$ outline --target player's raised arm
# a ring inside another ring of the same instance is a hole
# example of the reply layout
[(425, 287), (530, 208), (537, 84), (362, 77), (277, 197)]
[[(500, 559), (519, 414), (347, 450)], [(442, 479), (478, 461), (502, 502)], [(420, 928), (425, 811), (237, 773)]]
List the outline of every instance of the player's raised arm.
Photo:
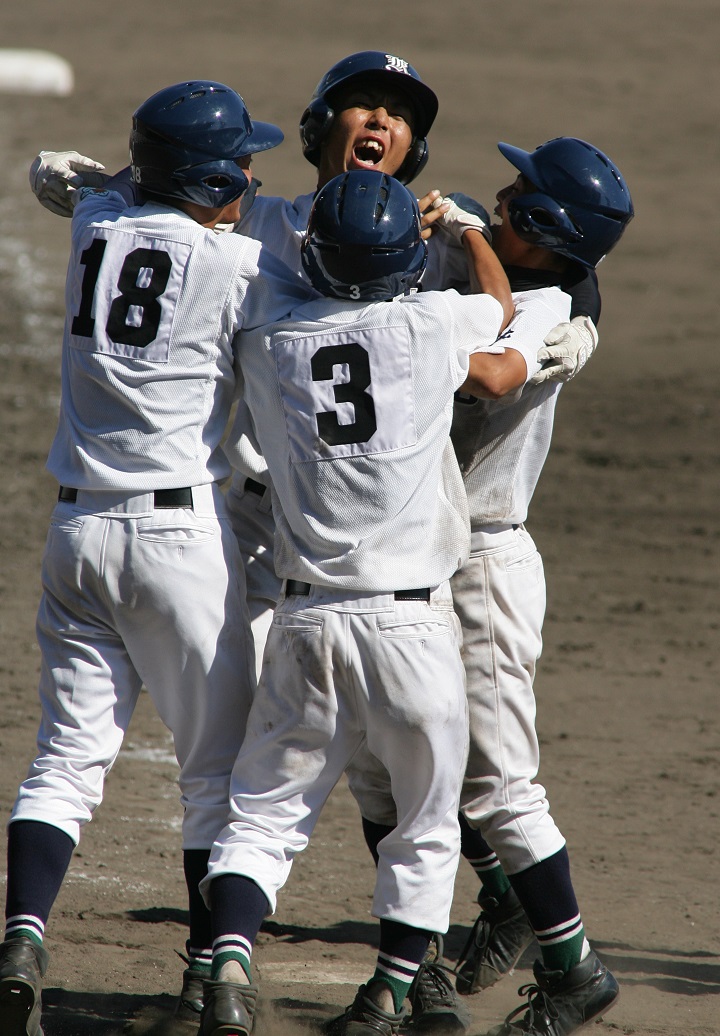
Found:
[(29, 179), (30, 187), (40, 203), (51, 212), (64, 217), (72, 217), (75, 192), (81, 187), (101, 188), (110, 177), (102, 171), (106, 168), (100, 163), (73, 150), (56, 152), (52, 151), (41, 151), (32, 162), (29, 171)]
[(469, 371), (468, 378), (459, 391), (464, 394), (485, 399), (500, 399), (523, 387), (527, 378), (527, 366), (522, 354), (511, 348), (499, 354), (480, 352), (472, 354), (469, 359)]
[(480, 228), (466, 228), (461, 240), (467, 256), (471, 287), (474, 292), (492, 295), (500, 302), (503, 308), (503, 319), (500, 330), (506, 329), (515, 312), (510, 285), (504, 269)]
[[(514, 316), (515, 310), (508, 278), (490, 243), (491, 238), (488, 224), (480, 214), (463, 209), (453, 199), (438, 197), (434, 203), (435, 211), (441, 213), (433, 223), (433, 229), (451, 237), (464, 248), (467, 257), (470, 285), (473, 292), (489, 294), (499, 301), (503, 309), (503, 318), (500, 330), (504, 331)], [(496, 352), (477, 352), (470, 357), (469, 376), (460, 391), (480, 398), (497, 399), (524, 385), (528, 374), (526, 362), (519, 353), (498, 347)]]
[(506, 273), (492, 249), (490, 229), (485, 219), (479, 214), (460, 207), (454, 199), (438, 197), (433, 204), (434, 208), (441, 213), (432, 228), (447, 235), (462, 245), (466, 253), (471, 288), (473, 292), (492, 295), (502, 304), (503, 311), (502, 331), (515, 314), (510, 286)]

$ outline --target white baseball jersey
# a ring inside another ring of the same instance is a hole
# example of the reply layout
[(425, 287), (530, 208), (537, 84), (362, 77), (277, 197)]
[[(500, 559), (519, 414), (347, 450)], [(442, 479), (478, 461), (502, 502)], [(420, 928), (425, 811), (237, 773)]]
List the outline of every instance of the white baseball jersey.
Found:
[[(255, 196), (249, 210), (233, 228), (234, 233), (247, 236), (262, 242), (265, 247), (288, 266), (304, 283), (308, 283), (301, 261), (301, 245), (306, 229), (315, 193), (298, 196), (293, 202), (280, 197)], [(240, 431), (241, 427), (248, 424), (248, 418), (238, 413), (235, 432), (228, 439), (224, 449), (234, 470), (236, 484), (241, 486), (247, 476), (268, 485), (269, 479), (266, 462), (253, 443), (251, 438)], [(245, 404), (241, 397), (238, 403), (238, 411), (242, 410)]]
[[(513, 395), (510, 400), (490, 401), (459, 397), (455, 403), (451, 436), (467, 493), (473, 530), (492, 524), (521, 524), (526, 520), (529, 506), (550, 447), (556, 402), (561, 383), (546, 382), (538, 386), (526, 385), (519, 396)], [(571, 298), (556, 286), (513, 294), (518, 314), (501, 338), (509, 347), (518, 348), (528, 363), (533, 356), (533, 366), (528, 371), (529, 377), (539, 368), (534, 357), (547, 332), (569, 317)]]
[(160, 489), (204, 484), (225, 477), (231, 469), (219, 446), (234, 394), (234, 339), (241, 328), (260, 325), (287, 315), (295, 304), (315, 294), (258, 242), (229, 234), (215, 234), (173, 207), (152, 203), (130, 208), (118, 193), (86, 191), (74, 210), (66, 295), (67, 318), (62, 355), (62, 408), (47, 467), (62, 485), (83, 489)]
[(309, 303), (292, 314), (294, 319), (243, 335), (239, 353), (246, 400), (253, 421), (260, 453), (266, 458), (273, 484), (273, 510), (276, 520), (275, 565), (278, 575), (322, 585), (384, 591), (436, 585), (448, 578), (466, 558), (468, 547), (467, 505), (461, 478), (448, 441), (454, 391), (467, 377), (469, 352), (494, 343), (502, 320), (502, 306), (490, 295), (464, 296), (451, 292), (414, 294), (385, 303), (364, 304), (325, 299)]
[(298, 196), (293, 202), (283, 198), (257, 195), (248, 211), (234, 228), (235, 233), (253, 238), (263, 243), (273, 254), (304, 279), (305, 275), (301, 263), (300, 248), (306, 230), (315, 192)]

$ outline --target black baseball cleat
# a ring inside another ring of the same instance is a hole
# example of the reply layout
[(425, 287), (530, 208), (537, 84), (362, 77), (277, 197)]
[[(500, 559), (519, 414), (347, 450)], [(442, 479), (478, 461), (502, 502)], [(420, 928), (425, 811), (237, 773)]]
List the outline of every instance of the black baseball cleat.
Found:
[(510, 887), (499, 900), (481, 890), (477, 897), (481, 911), (461, 952), (456, 969), (456, 990), (463, 995), (473, 994), (493, 985), (505, 975), (511, 973), (525, 950), (535, 937), (527, 917), (514, 890)]
[(26, 936), (18, 936), (0, 943), (0, 1033), (4, 1036), (42, 1036), (40, 1025), (42, 1009), (41, 994), (43, 977), (48, 966), (48, 952)]
[(203, 986), (203, 997), (204, 1003), (200, 1017), (200, 1026), (198, 1036), (249, 1036), (253, 1029), (258, 989), (255, 985), (205, 979)]
[(367, 986), (363, 985), (359, 989), (353, 1002), (343, 1014), (333, 1019), (323, 1027), (323, 1032), (328, 1036), (399, 1036), (401, 1023), (406, 1019), (406, 1013), (404, 1009), (395, 1015), (383, 1010), (367, 995)]
[(407, 1033), (430, 1034), (434, 1036), (457, 1036), (467, 1031), (471, 1020), (469, 1012), (460, 1002), (450, 977), (451, 971), (443, 962), (443, 937), (435, 933), (408, 994), (412, 1009), (407, 1028), (403, 1025), (402, 1031)]
[(487, 1036), (569, 1036), (600, 1016), (614, 1005), (620, 994), (616, 980), (592, 950), (586, 958), (565, 973), (545, 969), (540, 961), (536, 961), (533, 969), (537, 984), (528, 984), (520, 987), (519, 994), (527, 997), (528, 1003), (511, 1012), (502, 1024), (488, 1031)]

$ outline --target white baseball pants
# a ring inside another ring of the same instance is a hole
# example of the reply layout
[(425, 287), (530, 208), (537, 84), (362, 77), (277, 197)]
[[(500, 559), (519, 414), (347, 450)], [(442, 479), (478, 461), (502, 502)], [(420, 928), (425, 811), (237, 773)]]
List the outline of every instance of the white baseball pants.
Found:
[(254, 686), (253, 659), (242, 564), (220, 489), (210, 485), (192, 489), (194, 509), (154, 509), (154, 495), (79, 491), (76, 503), (59, 502), (53, 513), (42, 566), (43, 591), (36, 628), (43, 661), (39, 689), (42, 711), (37, 755), (19, 791), (11, 819), (41, 820), (62, 829), (77, 843), (82, 828), (102, 799), (104, 780), (116, 758), (143, 683), (174, 739), (183, 809), (183, 849), (209, 848), (227, 819), (230, 774), (241, 743)]
[(454, 603), (463, 631), (463, 659), (465, 665), (470, 723), (469, 759), (461, 796), (461, 809), (472, 825), (478, 827), (508, 873), (520, 872), (560, 850), (566, 842), (550, 815), (544, 787), (535, 781), (539, 766), (539, 745), (535, 726), (536, 706), (533, 684), (537, 661), (541, 653), (546, 594), (542, 559), (525, 527), (507, 527), (473, 533), (473, 551), (467, 564), (451, 580)]
[(354, 594), (313, 587), (309, 596), (287, 595), (278, 602), (269, 634), (263, 672), (249, 718), (247, 735), (232, 775), (230, 821), (212, 848), (208, 878), (200, 887), (207, 896), (208, 881), (225, 873), (241, 874), (257, 882), (275, 910), (277, 893), (288, 878), (294, 856), (306, 847), (324, 803), (353, 756), (366, 747), (389, 771), (398, 824), (379, 845), (379, 861), (373, 906), (373, 915), (440, 932), (447, 930), (459, 849), (458, 804), (467, 748), (467, 710), (457, 622), (446, 583), (433, 592), (431, 601), (396, 601), (393, 595)]

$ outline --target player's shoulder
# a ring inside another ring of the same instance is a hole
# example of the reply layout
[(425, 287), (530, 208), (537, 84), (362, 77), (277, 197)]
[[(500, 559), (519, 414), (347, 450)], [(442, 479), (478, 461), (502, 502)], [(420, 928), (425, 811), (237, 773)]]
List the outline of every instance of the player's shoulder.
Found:
[(425, 311), (431, 314), (446, 314), (455, 312), (459, 313), (464, 310), (477, 308), (477, 299), (485, 300), (490, 296), (475, 294), (469, 295), (462, 293), (455, 288), (449, 288), (425, 290), (403, 297), (400, 301), (411, 308), (408, 312)]
[(254, 236), (258, 227), (282, 219), (295, 229), (305, 231), (314, 194), (304, 194), (292, 200), (277, 196), (256, 195), (250, 207), (238, 224), (236, 230), (242, 235)]
[(127, 202), (120, 192), (106, 189), (83, 187), (78, 190), (72, 217), (73, 225), (92, 222), (105, 217), (114, 217), (125, 212), (128, 207)]
[(516, 292), (513, 292), (513, 301), (517, 310), (521, 309), (527, 312), (549, 310), (557, 315), (558, 321), (567, 319), (567, 312), (572, 302), (572, 298), (558, 285), (548, 285)]

